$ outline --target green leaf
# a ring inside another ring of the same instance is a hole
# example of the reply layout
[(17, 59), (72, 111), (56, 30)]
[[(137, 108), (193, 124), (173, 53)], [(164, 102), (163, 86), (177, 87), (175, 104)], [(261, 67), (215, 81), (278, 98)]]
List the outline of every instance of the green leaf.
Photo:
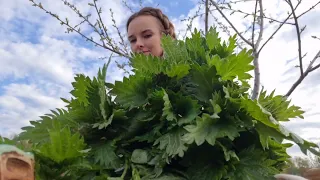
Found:
[(191, 36), (191, 38), (187, 37), (186, 38), (186, 46), (189, 52), (190, 58), (194, 60), (199, 64), (201, 64), (205, 62), (206, 60), (206, 52), (205, 54), (206, 48), (204, 48), (204, 45), (206, 45), (205, 38), (201, 37), (201, 33), (195, 29)]
[(190, 94), (195, 96), (199, 101), (208, 102), (214, 92), (217, 91), (221, 90), (221, 87), (218, 75), (217, 74), (215, 67), (208, 67), (204, 65), (203, 66), (195, 65), (194, 64), (190, 73), (191, 79), (191, 83), (190, 81), (191, 86), (187, 87), (186, 86), (186, 91)]
[(116, 96), (115, 101), (120, 104), (126, 108), (132, 109), (132, 108), (141, 106), (146, 103), (147, 103), (148, 94), (148, 90), (151, 86), (152, 80), (150, 76), (144, 76), (141, 74), (136, 74), (136, 75), (128, 77), (130, 78), (124, 77), (123, 82), (117, 81), (116, 80), (115, 85), (114, 87), (109, 93)]
[(219, 33), (215, 30), (217, 29), (215, 28), (210, 27), (210, 28), (206, 35), (206, 42), (210, 50), (211, 50), (215, 48), (216, 48), (216, 46), (220, 45), (220, 41), (221, 41), (219, 37)]
[(93, 152), (94, 158), (94, 162), (99, 164), (99, 165), (104, 167), (108, 169), (116, 169), (121, 167), (122, 166), (122, 162), (120, 158), (117, 156), (115, 152), (116, 148), (113, 142), (109, 141), (95, 148), (95, 151)]
[(77, 100), (78, 102), (84, 106), (88, 106), (89, 105), (88, 94), (87, 92), (90, 86), (90, 82), (91, 82), (90, 78), (85, 76), (86, 75), (81, 74), (77, 74), (75, 78), (74, 77), (75, 81), (76, 82), (72, 82), (72, 85), (74, 89), (70, 92)]
[(222, 148), (225, 158), (226, 161), (230, 161), (231, 158), (235, 158), (236, 159), (239, 161), (239, 158), (235, 152), (236, 151), (230, 150), (221, 143), (218, 141), (217, 140), (217, 144)]
[(53, 129), (49, 130), (49, 134), (50, 140), (49, 142), (44, 144), (37, 148), (36, 152), (37, 151), (43, 156), (53, 160), (54, 161), (58, 163), (59, 163), (65, 160), (72, 159), (79, 157), (84, 155), (82, 151), (83, 151), (86, 145), (83, 138), (82, 137), (81, 138), (79, 133), (76, 133), (72, 135), (70, 129), (67, 127), (65, 127), (61, 129)]
[(198, 163), (200, 164), (193, 165), (188, 172), (189, 176), (189, 179), (206, 180), (219, 180), (224, 179), (227, 173), (227, 170), (225, 166), (211, 164), (209, 163), (203, 164), (205, 163)]
[(172, 64), (183, 64), (187, 63), (190, 59), (184, 42), (182, 41), (176, 40), (172, 38), (169, 36), (166, 35), (162, 37), (161, 42), (164, 52), (165, 61), (169, 61), (171, 65)]
[(148, 163), (149, 158), (148, 153), (146, 150), (139, 149), (135, 149), (132, 153), (131, 160), (133, 163), (141, 164), (145, 164)]
[(153, 56), (151, 55), (147, 56), (143, 54), (135, 54), (135, 55), (131, 60), (132, 66), (134, 70), (135, 71), (142, 72), (146, 74), (150, 73), (151, 74), (158, 74), (161, 72), (163, 72), (167, 64), (167, 61), (164, 61), (159, 58), (160, 57)]
[(217, 55), (210, 57), (208, 54), (207, 58), (208, 64), (212, 66), (216, 66), (217, 72), (221, 77), (224, 81), (230, 80), (235, 80), (233, 79), (237, 78), (240, 80), (244, 80), (251, 79), (251, 75), (247, 73), (255, 68), (254, 67), (254, 66), (250, 64), (253, 60), (253, 58), (251, 55), (251, 51), (246, 52), (246, 49), (243, 49), (238, 55), (234, 55), (234, 54), (222, 59)]
[(303, 118), (302, 113), (303, 115), (304, 111), (302, 111), (300, 107), (292, 105), (290, 107), (290, 101), (287, 100), (287, 98), (281, 95), (274, 96), (274, 91), (272, 91), (270, 95), (266, 95), (266, 91), (262, 89), (259, 96), (258, 101), (261, 106), (269, 112), (271, 113), (274, 118), (278, 121), (289, 121), (290, 118), (295, 118), (300, 117), (298, 118)]
[(251, 147), (248, 148), (244, 150), (239, 153), (239, 157), (240, 161), (234, 164), (234, 171), (229, 171), (229, 173), (227, 177), (231, 180), (245, 179), (249, 180), (266, 179), (272, 179), (275, 174), (279, 173), (279, 170), (278, 170), (272, 166), (277, 162), (274, 160), (268, 159), (267, 153), (266, 153), (251, 146)]
[(190, 66), (189, 64), (177, 64), (179, 65), (175, 65), (170, 68), (169, 67), (166, 71), (166, 74), (170, 77), (177, 77), (177, 79), (180, 79), (188, 74), (189, 74)]
[(253, 100), (246, 98), (241, 98), (241, 107), (247, 111), (255, 120), (257, 120), (266, 125), (275, 128), (277, 128), (279, 123), (274, 119), (271, 114), (260, 105), (258, 103), (255, 99), (253, 102)]
[(163, 95), (164, 106), (162, 116), (166, 118), (168, 121), (172, 121), (174, 120), (176, 121), (177, 119), (174, 113), (173, 112), (171, 103), (168, 95), (165, 91), (166, 90), (163, 90), (164, 96)]
[(208, 114), (202, 114), (202, 118), (198, 117), (197, 120), (197, 124), (195, 125), (189, 125), (185, 126), (185, 129), (189, 132), (184, 135), (183, 140), (190, 144), (194, 142), (198, 145), (198, 146), (202, 144), (206, 141), (211, 145), (215, 145), (215, 142), (217, 138), (227, 137), (232, 140), (240, 135), (236, 126), (233, 124), (229, 122), (225, 122), (224, 120), (220, 120), (211, 116)]
[(186, 132), (184, 129), (178, 128), (179, 129), (174, 129), (163, 135), (155, 141), (153, 145), (158, 145), (159, 143), (159, 147), (157, 147), (161, 150), (165, 150), (166, 154), (173, 157), (177, 155), (180, 157), (184, 157), (184, 153), (188, 148), (185, 143), (182, 139), (183, 134)]

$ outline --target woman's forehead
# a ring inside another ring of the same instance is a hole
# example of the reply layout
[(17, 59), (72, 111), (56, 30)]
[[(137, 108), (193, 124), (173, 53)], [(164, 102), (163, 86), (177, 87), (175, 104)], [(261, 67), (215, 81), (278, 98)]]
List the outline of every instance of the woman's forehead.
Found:
[(142, 15), (144, 16), (139, 16), (133, 19), (130, 23), (128, 27), (128, 35), (129, 37), (132, 35), (143, 33), (147, 31), (152, 31), (159, 30), (161, 27), (160, 21), (156, 18), (152, 16), (148, 15)]

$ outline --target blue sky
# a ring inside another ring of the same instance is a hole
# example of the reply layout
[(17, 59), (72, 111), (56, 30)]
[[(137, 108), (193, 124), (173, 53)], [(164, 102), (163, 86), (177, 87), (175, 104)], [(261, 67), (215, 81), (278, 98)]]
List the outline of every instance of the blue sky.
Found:
[[(0, 135), (9, 136), (20, 132), (21, 127), (27, 125), (29, 120), (35, 120), (43, 114), (48, 113), (50, 109), (61, 108), (65, 104), (58, 98), (63, 97), (68, 98), (73, 78), (76, 73), (83, 73), (90, 76), (94, 76), (105, 61), (98, 58), (111, 54), (104, 49), (95, 47), (75, 33), (65, 34), (66, 28), (60, 25), (58, 21), (32, 5), (30, 1), (9, 0), (11, 1), (0, 1), (0, 125)], [(277, 94), (285, 94), (298, 77), (299, 70), (293, 67), (297, 64), (297, 46), (294, 26), (285, 26), (262, 52), (260, 61), (261, 75), (261, 83), (268, 90), (276, 89)], [(310, 75), (291, 96), (292, 102), (306, 110), (305, 120), (298, 119), (284, 125), (304, 138), (320, 143), (320, 136), (317, 132), (320, 128), (320, 88), (319, 83), (320, 69)], [(186, 23), (180, 20), (193, 15), (198, 8), (196, 0), (148, 0), (143, 3), (147, 6), (159, 6), (170, 18), (174, 24), (177, 31), (186, 29)], [(318, 7), (309, 14), (300, 19), (301, 26), (309, 25), (302, 38), (304, 53), (308, 52), (305, 62), (306, 65), (319, 49), (320, 40), (311, 39), (311, 34), (320, 37), (320, 24), (315, 22), (320, 15), (320, 8)], [(81, 20), (60, 1), (38, 0), (46, 8), (64, 17), (68, 17), (74, 24)], [(123, 13), (128, 11), (121, 0), (117, 0), (102, 4), (102, 8), (106, 10), (112, 8), (115, 13), (115, 19), (119, 26), (123, 27), (128, 16)], [(267, 10), (266, 15), (284, 20), (288, 6), (279, 0), (269, 0), (263, 6)], [(228, 16), (239, 30), (244, 30), (251, 20), (242, 16)], [(124, 73), (113, 64), (108, 69), (108, 81), (121, 80)], [(87, 4), (91, 0), (72, 0), (82, 12), (91, 12)], [(248, 2), (238, 4), (232, 7), (250, 13), (253, 9), (253, 4)], [(309, 8), (318, 1), (315, 0), (303, 1), (298, 14)], [(264, 32), (263, 43), (274, 30), (278, 26), (271, 24)], [(203, 29), (204, 22), (203, 18), (196, 18), (192, 25), (197, 28)], [(139, 0), (128, 0), (127, 2), (138, 9)], [(112, 30), (110, 18), (104, 15), (108, 27)], [(299, 154), (295, 146), (289, 153)], [(217, 25), (211, 17), (209, 25)], [(82, 29), (89, 33), (87, 26)], [(228, 37), (222, 31), (223, 38)], [(106, 1), (99, 0), (99, 4)], [(217, 18), (224, 23), (221, 17)], [(217, 16), (216, 12), (212, 13)]]

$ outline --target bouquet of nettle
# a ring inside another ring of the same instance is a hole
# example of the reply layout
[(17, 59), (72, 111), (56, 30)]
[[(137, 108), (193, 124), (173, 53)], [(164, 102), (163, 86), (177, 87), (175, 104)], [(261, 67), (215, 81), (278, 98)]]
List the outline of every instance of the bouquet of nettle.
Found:
[(249, 91), (250, 87), (248, 82), (252, 77), (248, 72), (254, 69), (252, 51), (244, 49), (236, 53), (236, 36), (230, 37), (227, 43), (222, 41), (215, 29), (211, 28), (205, 36), (196, 30), (185, 41), (175, 40), (166, 35), (162, 39), (162, 45), (165, 53), (164, 57), (155, 57), (150, 55), (136, 54), (130, 59), (133, 74), (113, 83), (106, 83), (107, 65), (100, 69), (96, 77), (90, 78), (82, 74), (76, 75), (71, 99), (61, 99), (67, 103), (66, 109), (58, 109), (41, 117), (40, 121), (30, 121), (32, 126), (24, 127), (17, 140), (24, 143), (35, 156), (37, 178), (43, 180), (73, 179), (112, 180), (230, 180), (255, 180), (274, 179), (274, 175), (286, 168), (290, 157), (285, 150), (294, 144), (283, 142), (287, 140), (297, 144), (304, 153), (310, 152), (319, 155), (318, 146), (301, 138), (281, 125), (280, 121), (287, 121), (291, 118), (303, 118), (303, 111), (298, 107), (290, 104), (286, 97), (262, 90), (258, 98), (252, 101)]

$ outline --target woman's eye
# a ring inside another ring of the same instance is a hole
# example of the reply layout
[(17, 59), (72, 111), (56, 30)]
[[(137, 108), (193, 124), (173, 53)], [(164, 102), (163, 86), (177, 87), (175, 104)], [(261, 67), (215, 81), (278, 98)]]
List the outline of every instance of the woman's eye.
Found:
[(132, 39), (131, 41), (130, 39), (130, 43), (132, 43), (136, 42), (136, 39)]
[(146, 38), (149, 38), (153, 35), (150, 34), (148, 35), (143, 36)]

